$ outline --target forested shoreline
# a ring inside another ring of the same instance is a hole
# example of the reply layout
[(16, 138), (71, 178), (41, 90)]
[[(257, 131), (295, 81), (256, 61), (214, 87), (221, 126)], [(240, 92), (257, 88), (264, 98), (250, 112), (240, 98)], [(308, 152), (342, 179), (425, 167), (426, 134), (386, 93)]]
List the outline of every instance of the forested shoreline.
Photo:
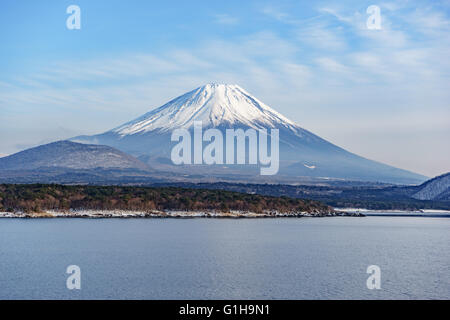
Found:
[(144, 187), (122, 186), (78, 186), (35, 184), (1, 184), (0, 189), (0, 211), (9, 212), (43, 212), (47, 210), (63, 211), (74, 210), (98, 210), (159, 211), (173, 210), (184, 211), (210, 211), (225, 212), (236, 211), (262, 213), (270, 211), (282, 213), (297, 213), (302, 212), (327, 214), (333, 212), (332, 208), (318, 201), (292, 198), (267, 196), (219, 190), (203, 189), (192, 189), (176, 187)]

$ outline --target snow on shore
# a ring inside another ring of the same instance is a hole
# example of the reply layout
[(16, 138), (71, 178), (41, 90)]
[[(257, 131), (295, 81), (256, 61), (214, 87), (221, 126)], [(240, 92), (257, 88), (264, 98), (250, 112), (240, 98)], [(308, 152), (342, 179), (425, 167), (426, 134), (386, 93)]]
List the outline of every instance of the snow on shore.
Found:
[(13, 213), (9, 212), (0, 212), (0, 218), (198, 218), (202, 217), (207, 218), (261, 218), (284, 217), (311, 217), (330, 216), (341, 215), (343, 214), (313, 212), (315, 213), (302, 212), (282, 213), (275, 211), (267, 211), (263, 213), (259, 213), (238, 211), (225, 212), (211, 211), (153, 211), (149, 212), (143, 211), (104, 210), (80, 210), (60, 211), (48, 210), (40, 213), (29, 213), (17, 212)]
[(438, 217), (446, 217), (450, 216), (450, 211), (446, 210), (423, 209), (417, 210), (374, 210), (362, 208), (335, 208), (336, 211), (342, 211), (350, 213), (359, 213), (370, 216), (380, 215), (389, 216), (407, 216)]

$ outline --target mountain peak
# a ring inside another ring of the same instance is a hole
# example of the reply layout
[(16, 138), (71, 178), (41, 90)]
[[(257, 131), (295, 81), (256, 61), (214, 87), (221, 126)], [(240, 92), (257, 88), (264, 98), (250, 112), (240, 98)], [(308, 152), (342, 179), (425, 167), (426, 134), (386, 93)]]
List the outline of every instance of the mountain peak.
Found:
[(209, 83), (176, 98), (164, 105), (132, 121), (112, 130), (112, 132), (116, 133), (122, 136), (148, 132), (156, 130), (161, 131), (167, 131), (179, 128), (188, 128), (192, 126), (195, 121), (201, 121), (204, 127), (233, 126), (242, 126), (254, 128), (272, 128), (280, 126), (289, 127), (297, 127), (294, 123), (271, 108), (250, 94), (239, 86), (235, 84)]
[(231, 87), (240, 87), (236, 84), (232, 84), (222, 83), (213, 82), (206, 84), (200, 87), (201, 88), (217, 88), (222, 87), (220, 88)]

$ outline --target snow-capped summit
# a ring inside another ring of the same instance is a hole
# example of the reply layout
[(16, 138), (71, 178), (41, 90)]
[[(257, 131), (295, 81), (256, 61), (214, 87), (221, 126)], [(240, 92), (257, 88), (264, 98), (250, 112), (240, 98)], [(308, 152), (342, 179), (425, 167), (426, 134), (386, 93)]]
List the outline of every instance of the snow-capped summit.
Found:
[(243, 125), (254, 129), (261, 128), (273, 128), (281, 125), (285, 127), (297, 127), (294, 123), (259, 100), (237, 85), (220, 84), (210, 83), (196, 89), (176, 98), (164, 105), (132, 121), (112, 130), (114, 132), (122, 136), (148, 132), (155, 130), (166, 131), (178, 128), (187, 128), (192, 127), (194, 121), (202, 121), (204, 127), (212, 127), (238, 125)]

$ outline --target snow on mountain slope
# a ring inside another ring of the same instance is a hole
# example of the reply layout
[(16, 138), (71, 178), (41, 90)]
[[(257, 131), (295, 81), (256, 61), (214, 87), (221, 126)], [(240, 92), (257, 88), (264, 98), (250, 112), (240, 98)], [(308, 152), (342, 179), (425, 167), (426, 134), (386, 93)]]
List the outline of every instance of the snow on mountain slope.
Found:
[(450, 190), (450, 173), (447, 173), (440, 176), (434, 178), (425, 182), (419, 187), (419, 191), (414, 194), (412, 197), (421, 200), (449, 200)]
[(213, 84), (208, 84), (183, 95), (152, 111), (144, 115), (139, 118), (112, 130), (112, 131), (122, 136), (148, 132), (154, 130), (167, 131), (179, 128), (188, 128), (192, 126), (194, 121), (202, 121), (204, 127), (217, 127), (221, 125), (244, 125), (248, 127), (256, 129), (261, 128), (274, 128), (281, 125), (287, 128), (293, 128), (297, 125), (254, 97), (237, 85)]

